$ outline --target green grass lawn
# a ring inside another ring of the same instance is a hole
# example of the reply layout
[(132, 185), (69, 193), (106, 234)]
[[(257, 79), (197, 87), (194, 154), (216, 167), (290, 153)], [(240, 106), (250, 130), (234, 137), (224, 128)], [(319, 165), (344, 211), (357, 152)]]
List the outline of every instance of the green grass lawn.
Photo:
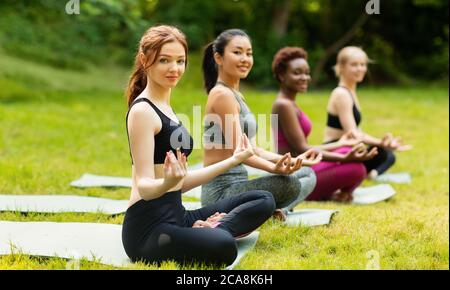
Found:
[[(371, 251), (376, 251), (382, 269), (449, 269), (449, 143), (448, 87), (436, 85), (422, 85), (398, 88), (365, 88), (359, 93), (364, 114), (363, 128), (377, 136), (389, 131), (402, 136), (409, 143), (414, 145), (414, 151), (398, 154), (398, 162), (392, 172), (409, 171), (414, 181), (409, 185), (393, 185), (398, 193), (391, 201), (370, 206), (356, 206), (331, 203), (302, 203), (299, 208), (329, 208), (341, 210), (330, 226), (311, 228), (289, 228), (276, 221), (269, 221), (260, 229), (261, 235), (256, 247), (241, 262), (237, 269), (366, 269)], [(103, 175), (130, 176), (131, 170), (125, 127), (126, 105), (122, 94), (129, 72), (119, 68), (93, 68), (85, 72), (65, 71), (26, 62), (0, 53), (0, 194), (56, 194), (105, 197), (115, 199), (129, 199), (129, 189), (75, 189), (68, 184), (86, 172)], [(193, 57), (186, 76), (173, 94), (172, 103), (177, 112), (191, 115), (194, 104), (204, 107), (206, 102), (199, 71), (199, 58)], [(97, 214), (58, 214), (50, 215), (34, 214), (0, 213), (0, 220), (26, 221), (88, 222), (121, 224), (124, 216), (113, 217)], [(325, 125), (325, 111), (329, 90), (311, 92), (299, 98), (299, 104), (314, 122), (310, 143), (320, 143)], [(0, 269), (65, 269), (68, 261), (61, 259), (40, 259), (18, 254), (0, 258)], [(268, 114), (276, 92), (262, 92), (245, 87), (244, 92), (250, 106), (255, 113)], [(97, 263), (82, 261), (80, 269), (112, 269)], [(189, 164), (201, 162), (202, 150), (195, 150)], [(178, 269), (177, 264), (168, 262), (163, 265), (162, 269)], [(139, 263), (132, 269), (157, 269)]]

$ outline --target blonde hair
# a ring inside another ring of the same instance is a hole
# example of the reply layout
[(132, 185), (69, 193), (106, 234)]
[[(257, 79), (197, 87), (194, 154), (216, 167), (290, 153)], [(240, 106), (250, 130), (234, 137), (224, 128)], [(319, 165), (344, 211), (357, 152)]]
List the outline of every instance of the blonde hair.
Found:
[(372, 60), (370, 60), (366, 53), (361, 47), (353, 46), (347, 46), (340, 50), (337, 57), (337, 62), (335, 66), (333, 68), (337, 77), (340, 77), (342, 73), (342, 69), (347, 63), (350, 59), (351, 57), (357, 53), (362, 53), (366, 58), (367, 64), (372, 63)]

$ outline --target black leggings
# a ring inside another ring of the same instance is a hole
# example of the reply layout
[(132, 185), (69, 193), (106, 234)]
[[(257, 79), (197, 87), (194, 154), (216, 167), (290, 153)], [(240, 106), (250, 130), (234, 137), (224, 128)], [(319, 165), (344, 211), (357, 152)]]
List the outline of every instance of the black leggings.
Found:
[[(378, 151), (378, 153), (375, 157), (370, 160), (363, 162), (364, 165), (366, 169), (367, 174), (369, 174), (372, 170), (376, 170), (379, 176), (380, 175), (384, 173), (395, 164), (396, 158), (393, 152), (393, 151), (385, 149), (381, 147), (373, 146), (369, 146), (368, 151), (370, 151), (373, 147), (377, 147)], [(326, 144), (332, 143), (338, 141), (338, 139), (330, 141), (323, 143)]]
[[(363, 162), (367, 173), (370, 173), (370, 171), (375, 170), (377, 171), (378, 175), (380, 175), (384, 173), (391, 167), (395, 164), (396, 158), (394, 154), (391, 150), (387, 150), (379, 147), (377, 147), (378, 151), (378, 153), (373, 159)], [(368, 149), (371, 150), (372, 146)]]
[[(125, 216), (122, 232), (122, 239), (125, 251), (133, 262), (159, 263), (170, 260), (182, 264), (198, 263), (217, 266), (230, 265), (237, 258), (237, 246), (234, 238), (255, 230), (271, 217), (275, 209), (275, 202), (270, 192), (254, 190), (231, 198), (224, 199), (218, 202), (194, 211), (186, 211), (181, 203), (181, 191), (169, 192), (159, 199), (148, 201), (141, 200), (129, 208)], [(196, 220), (205, 220), (216, 212), (227, 214), (216, 228), (191, 228)]]

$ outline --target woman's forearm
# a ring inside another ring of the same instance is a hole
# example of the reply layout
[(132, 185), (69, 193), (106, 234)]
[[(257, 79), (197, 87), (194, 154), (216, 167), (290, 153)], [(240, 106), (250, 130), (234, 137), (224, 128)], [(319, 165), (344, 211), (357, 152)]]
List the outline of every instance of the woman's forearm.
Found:
[(271, 162), (258, 156), (252, 156), (245, 161), (244, 164), (254, 168), (260, 169), (266, 171), (270, 173), (273, 173), (274, 168), (275, 164)]
[(339, 162), (345, 162), (345, 155), (338, 153), (326, 151), (321, 151), (322, 155), (322, 161)]
[(164, 181), (164, 179), (140, 178), (137, 185), (139, 195), (140, 195), (142, 199), (147, 200), (145, 201), (156, 199), (164, 195), (171, 188)]
[(188, 171), (188, 172), (184, 180), (182, 188), (182, 192), (186, 192), (190, 190), (203, 184), (207, 183), (219, 175), (236, 166), (240, 164), (233, 156), (222, 161), (200, 169), (196, 170)]
[(331, 151), (339, 148), (343, 146), (342, 145), (340, 142), (337, 141), (332, 143), (317, 145), (311, 147), (314, 148), (324, 151)]
[(256, 147), (258, 148), (254, 148), (255, 152), (255, 154), (261, 158), (266, 160), (272, 163), (276, 163), (284, 156), (279, 155), (279, 154), (268, 151), (262, 148)]
[(376, 138), (372, 136), (365, 133), (361, 133), (365, 135), (363, 135), (363, 142), (368, 145), (377, 146), (381, 146), (382, 140), (378, 138)]

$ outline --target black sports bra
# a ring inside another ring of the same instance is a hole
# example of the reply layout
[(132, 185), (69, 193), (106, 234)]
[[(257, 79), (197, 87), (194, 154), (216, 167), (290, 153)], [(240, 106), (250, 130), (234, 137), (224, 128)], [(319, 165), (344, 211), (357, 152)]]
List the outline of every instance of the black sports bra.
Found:
[(155, 111), (160, 118), (162, 123), (162, 127), (160, 132), (154, 136), (155, 140), (154, 157), (154, 164), (164, 164), (166, 153), (171, 150), (176, 155), (176, 149), (180, 148), (181, 153), (183, 153), (187, 156), (189, 156), (193, 148), (193, 139), (185, 127), (180, 123), (175, 122), (159, 110), (151, 101), (146, 98), (141, 98), (134, 101), (129, 108), (126, 117), (126, 128), (131, 160), (132, 164), (134, 164), (130, 146), (128, 128), (128, 115), (133, 105), (142, 102), (148, 103)]
[[(327, 126), (333, 128), (343, 130), (343, 128), (339, 118), (339, 116), (337, 116), (328, 112), (327, 122)], [(344, 87), (341, 87), (345, 89), (349, 92), (353, 102), (353, 106), (352, 109), (355, 122), (358, 127), (362, 119), (362, 116), (356, 105), (355, 100), (352, 93), (348, 88)]]

